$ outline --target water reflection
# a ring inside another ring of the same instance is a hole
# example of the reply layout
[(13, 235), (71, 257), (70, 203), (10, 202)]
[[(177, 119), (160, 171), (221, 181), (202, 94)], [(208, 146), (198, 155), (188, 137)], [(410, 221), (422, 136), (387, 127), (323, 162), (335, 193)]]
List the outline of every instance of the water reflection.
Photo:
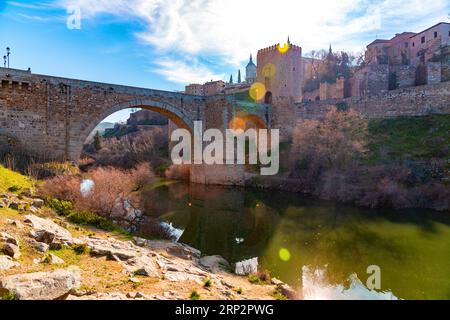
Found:
[(310, 267), (304, 265), (302, 272), (302, 284), (303, 282), (302, 293), (303, 299), (308, 300), (399, 300), (392, 292), (378, 292), (374, 290), (369, 290), (361, 281), (356, 274), (351, 274), (345, 284), (332, 285), (328, 283), (326, 276), (326, 268), (311, 269)]
[[(201, 250), (204, 255), (219, 254), (233, 263), (258, 257), (261, 268), (269, 270), (272, 275), (299, 289), (311, 288), (303, 275), (305, 266), (313, 270), (320, 270), (327, 265), (326, 276), (321, 283), (313, 282), (313, 287), (326, 288), (326, 293), (333, 297), (332, 292), (345, 292), (345, 296), (352, 296), (355, 291), (364, 296), (375, 297), (374, 292), (364, 292), (364, 284), (368, 277), (367, 267), (371, 265), (380, 266), (382, 274), (382, 292), (393, 292), (392, 298), (411, 299), (450, 299), (450, 215), (425, 211), (376, 211), (336, 205), (331, 203), (307, 200), (298, 195), (280, 192), (267, 192), (219, 187), (162, 182), (145, 190), (144, 205), (148, 218), (141, 226), (140, 232), (145, 235), (151, 234), (151, 222), (155, 220), (169, 222), (175, 229), (184, 230), (178, 240)], [(313, 297), (325, 292), (308, 294)], [(384, 298), (389, 298), (389, 294), (380, 294)]]

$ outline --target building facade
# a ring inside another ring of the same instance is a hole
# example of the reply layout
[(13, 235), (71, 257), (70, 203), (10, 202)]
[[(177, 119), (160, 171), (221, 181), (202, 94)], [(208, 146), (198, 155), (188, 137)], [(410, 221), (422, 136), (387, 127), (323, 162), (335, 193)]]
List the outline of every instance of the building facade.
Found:
[(292, 44), (288, 41), (282, 49), (279, 44), (259, 50), (257, 58), (257, 81), (265, 85), (267, 101), (271, 98), (286, 97), (293, 98), (295, 102), (301, 101), (302, 97), (303, 70), (302, 59), (302, 48)]

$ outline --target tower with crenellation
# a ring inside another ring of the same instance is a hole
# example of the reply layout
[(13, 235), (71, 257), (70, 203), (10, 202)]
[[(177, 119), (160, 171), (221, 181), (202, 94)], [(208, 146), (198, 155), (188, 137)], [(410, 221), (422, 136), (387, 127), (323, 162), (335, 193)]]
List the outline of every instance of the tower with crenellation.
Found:
[(258, 51), (257, 60), (257, 81), (265, 85), (266, 91), (265, 102), (270, 103), (273, 99), (277, 99), (281, 97), (286, 97), (293, 98), (295, 102), (301, 101), (302, 97), (303, 68), (302, 61), (302, 47), (290, 43), (289, 38), (288, 41), (284, 46), (276, 45), (265, 48)]

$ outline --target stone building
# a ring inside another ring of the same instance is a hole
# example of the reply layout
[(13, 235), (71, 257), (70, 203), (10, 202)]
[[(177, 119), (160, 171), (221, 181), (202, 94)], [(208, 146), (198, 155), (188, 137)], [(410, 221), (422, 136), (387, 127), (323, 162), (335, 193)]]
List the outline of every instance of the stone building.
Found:
[(188, 94), (200, 96), (204, 96), (204, 89), (203, 85), (199, 84), (190, 84), (185, 87), (185, 93)]
[(280, 97), (287, 97), (292, 98), (295, 102), (301, 101), (302, 97), (303, 70), (302, 59), (302, 48), (298, 46), (291, 44), (288, 38), (288, 42), (283, 48), (278, 44), (259, 50), (257, 57), (257, 81), (265, 85), (266, 91), (266, 97), (265, 102), (271, 101), (272, 97), (276, 99)]
[(439, 53), (441, 49), (450, 44), (450, 23), (441, 22), (425, 30), (418, 33), (410, 32), (405, 32), (398, 34), (390, 40), (378, 39), (374, 41), (367, 46), (365, 57), (366, 64), (412, 65), (416, 66), (420, 63), (426, 63), (432, 59), (434, 55)]
[(417, 65), (421, 62), (426, 62), (430, 61), (433, 57), (433, 55), (437, 54), (444, 47), (450, 45), (450, 23), (445, 23), (441, 22), (417, 34), (413, 35), (410, 39), (410, 57), (412, 65)]
[(224, 91), (226, 86), (226, 84), (224, 81), (220, 80), (216, 81), (212, 81), (208, 82), (203, 85), (204, 95), (205, 96), (210, 96), (225, 92)]

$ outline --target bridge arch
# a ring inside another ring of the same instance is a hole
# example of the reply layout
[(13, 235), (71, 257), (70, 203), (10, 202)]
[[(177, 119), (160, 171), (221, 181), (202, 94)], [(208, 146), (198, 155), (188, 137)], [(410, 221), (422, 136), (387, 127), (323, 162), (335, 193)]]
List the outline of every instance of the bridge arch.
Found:
[(79, 136), (79, 138), (76, 143), (75, 150), (70, 155), (71, 161), (78, 161), (81, 155), (81, 151), (86, 140), (89, 135), (101, 121), (116, 112), (127, 109), (138, 108), (149, 110), (165, 116), (180, 128), (187, 129), (192, 133), (194, 129), (194, 124), (189, 115), (182, 109), (171, 104), (150, 99), (139, 100), (134, 100), (117, 104), (107, 108), (102, 112), (94, 117), (93, 118)]

